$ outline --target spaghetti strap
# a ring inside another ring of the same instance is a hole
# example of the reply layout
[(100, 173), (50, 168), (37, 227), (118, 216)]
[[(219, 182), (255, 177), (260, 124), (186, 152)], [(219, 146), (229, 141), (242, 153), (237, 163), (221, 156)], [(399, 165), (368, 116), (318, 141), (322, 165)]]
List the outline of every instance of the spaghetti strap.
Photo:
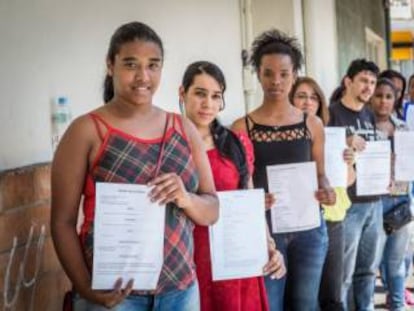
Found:
[(180, 133), (187, 143), (189, 143), (189, 141), (186, 133), (184, 128), (183, 121), (182, 117), (180, 115), (176, 114), (174, 114), (174, 121), (176, 118), (177, 124), (178, 124)]
[(164, 130), (163, 133), (160, 149), (158, 156), (154, 173), (154, 178), (158, 176), (161, 165), (162, 159), (164, 154), (164, 150), (166, 139), (166, 134), (167, 132), (171, 114), (169, 113), (167, 113)]
[(254, 127), (255, 123), (253, 119), (247, 114), (246, 113), (245, 119), (245, 123), (246, 129), (249, 139), (252, 139), (251, 134), (251, 130), (249, 124), (249, 120), (253, 125)]
[(101, 140), (102, 141), (104, 140), (104, 136), (105, 136), (102, 131), (101, 124), (106, 128), (106, 130), (110, 129), (110, 127), (101, 117), (94, 113), (89, 113), (89, 116), (92, 120), (93, 121), (99, 137)]

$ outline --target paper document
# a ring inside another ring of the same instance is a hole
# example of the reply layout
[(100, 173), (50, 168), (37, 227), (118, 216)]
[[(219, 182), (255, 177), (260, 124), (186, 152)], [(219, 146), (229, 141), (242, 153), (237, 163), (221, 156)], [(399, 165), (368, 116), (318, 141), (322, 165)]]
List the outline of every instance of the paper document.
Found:
[(331, 187), (347, 187), (347, 165), (344, 160), (343, 157), (344, 150), (347, 148), (346, 143), (346, 129), (343, 127), (325, 127), (325, 172), (328, 179)]
[(134, 279), (134, 290), (155, 290), (163, 263), (164, 230), (165, 222), (165, 206), (160, 206), (156, 203), (151, 203), (148, 197), (150, 188), (145, 185), (108, 183), (96, 183), (96, 200), (94, 230), (94, 245), (92, 289), (112, 289), (117, 279), (122, 276), (124, 286), (130, 279)]
[(267, 171), (268, 184), (269, 192), (274, 193), (276, 197), (276, 201), (275, 205), (271, 210), (271, 214), (272, 232), (278, 233), (302, 231), (312, 229), (320, 226), (320, 212), (319, 203), (315, 197), (315, 193), (318, 189), (317, 178), (316, 162), (304, 162), (302, 163), (288, 164), (268, 166)]
[(365, 149), (360, 153), (357, 154), (356, 159), (356, 192), (358, 196), (379, 195), (389, 193), (389, 189), (391, 178), (391, 150), (390, 141), (386, 140), (382, 141), (367, 141)]
[(399, 131), (395, 131), (394, 137), (395, 155), (395, 181), (414, 181), (414, 131), (405, 132)]
[(210, 246), (213, 280), (222, 280), (252, 277), (263, 275), (263, 268), (268, 260), (268, 254), (266, 233), (265, 206), (264, 193), (263, 189), (252, 189), (250, 190), (226, 191), (218, 193), (220, 204), (220, 217), (216, 224), (209, 227)]

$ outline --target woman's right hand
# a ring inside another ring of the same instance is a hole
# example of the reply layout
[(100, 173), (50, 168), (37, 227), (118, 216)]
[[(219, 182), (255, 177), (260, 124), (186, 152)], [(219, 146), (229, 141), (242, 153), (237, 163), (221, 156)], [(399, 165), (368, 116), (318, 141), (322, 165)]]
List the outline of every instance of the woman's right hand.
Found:
[(92, 302), (103, 306), (110, 309), (119, 304), (128, 296), (129, 296), (133, 289), (134, 280), (129, 280), (125, 288), (122, 290), (122, 284), (123, 282), (121, 277), (116, 282), (113, 290), (109, 291), (94, 290), (90, 290), (88, 294), (86, 295), (85, 299)]

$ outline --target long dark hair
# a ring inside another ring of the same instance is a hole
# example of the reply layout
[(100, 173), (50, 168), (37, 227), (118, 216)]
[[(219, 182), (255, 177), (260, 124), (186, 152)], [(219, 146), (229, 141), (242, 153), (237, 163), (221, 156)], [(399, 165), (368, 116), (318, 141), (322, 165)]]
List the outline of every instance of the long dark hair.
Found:
[(344, 83), (345, 78), (345, 76), (341, 81), (340, 85), (334, 90), (329, 99), (329, 105), (330, 105), (336, 102), (340, 101), (344, 94), (345, 90), (345, 81)]
[(402, 119), (401, 111), (403, 106), (404, 96), (406, 88), (406, 82), (405, 78), (402, 74), (397, 71), (390, 69), (382, 71), (379, 75), (379, 78), (386, 78), (391, 80), (392, 82), (392, 79), (400, 79), (401, 82), (402, 80), (402, 88), (401, 92), (400, 97), (398, 97), (394, 107), (394, 109), (400, 119)]
[[(210, 124), (210, 131), (212, 135), (215, 146), (222, 156), (231, 160), (236, 167), (240, 175), (238, 188), (243, 189), (247, 188), (249, 175), (246, 158), (246, 152), (243, 145), (235, 134), (224, 126), (216, 119)], [(198, 61), (191, 64), (186, 68), (182, 81), (182, 87), (186, 93), (190, 87), (194, 83), (194, 79), (197, 75), (206, 74), (215, 79), (222, 89), (223, 94), (226, 88), (226, 83), (224, 75), (220, 68), (216, 65), (207, 61)], [(224, 109), (224, 99), (223, 101), (223, 105), (222, 109)]]
[[(115, 61), (115, 55), (119, 52), (122, 45), (126, 43), (131, 42), (135, 40), (140, 40), (146, 42), (151, 42), (156, 44), (160, 48), (162, 56), (164, 56), (163, 44), (160, 38), (154, 30), (145, 24), (140, 22), (135, 21), (123, 25), (119, 27), (111, 37), (110, 43), (106, 58), (112, 65)], [(105, 78), (104, 83), (103, 98), (105, 103), (109, 102), (113, 98), (114, 94), (113, 80), (112, 77), (107, 74)]]

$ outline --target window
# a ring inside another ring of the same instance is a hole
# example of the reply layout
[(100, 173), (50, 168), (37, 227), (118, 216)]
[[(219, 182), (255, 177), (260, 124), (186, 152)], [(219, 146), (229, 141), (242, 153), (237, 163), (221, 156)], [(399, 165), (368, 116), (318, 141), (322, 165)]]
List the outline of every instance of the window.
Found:
[(383, 39), (370, 29), (369, 28), (365, 28), (366, 48), (366, 58), (374, 62), (378, 65), (381, 70), (385, 69), (387, 67), (386, 60), (386, 50), (385, 43), (384, 39)]

